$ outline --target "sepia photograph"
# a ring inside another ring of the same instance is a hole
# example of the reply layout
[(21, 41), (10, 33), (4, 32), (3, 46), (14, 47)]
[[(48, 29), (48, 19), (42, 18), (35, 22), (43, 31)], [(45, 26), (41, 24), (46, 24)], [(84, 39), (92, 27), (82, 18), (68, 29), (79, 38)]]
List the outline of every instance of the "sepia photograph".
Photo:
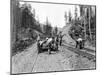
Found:
[(60, 72), (74, 71), (91, 70), (95, 70), (96, 68), (96, 7), (97, 6), (93, 5), (71, 4), (63, 3), (41, 2), (37, 1), (17, 0), (11, 0), (10, 7), (10, 18), (11, 22), (10, 26), (11, 34), (11, 42), (10, 40), (11, 46), (11, 59), (10, 64), (11, 62), (10, 71), (11, 69), (11, 74), (28, 74), (41, 73)]

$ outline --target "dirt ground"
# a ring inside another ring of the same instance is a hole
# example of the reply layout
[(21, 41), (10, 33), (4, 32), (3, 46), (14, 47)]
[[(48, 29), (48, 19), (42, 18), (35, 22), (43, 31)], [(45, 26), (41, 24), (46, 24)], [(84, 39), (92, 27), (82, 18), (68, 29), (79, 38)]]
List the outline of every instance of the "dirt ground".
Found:
[(58, 49), (60, 50), (55, 52), (52, 51), (52, 52), (49, 56), (48, 52), (44, 52), (39, 54), (37, 54), (37, 49), (35, 45), (37, 44), (35, 44), (33, 45), (25, 51), (21, 53), (17, 54), (16, 55), (12, 57), (12, 73), (29, 73), (38, 72), (59, 71), (69, 70), (73, 70), (88, 69), (95, 69), (95, 62), (92, 61), (85, 57), (82, 57), (82, 56), (71, 51), (67, 49), (65, 48), (67, 47), (62, 46)]

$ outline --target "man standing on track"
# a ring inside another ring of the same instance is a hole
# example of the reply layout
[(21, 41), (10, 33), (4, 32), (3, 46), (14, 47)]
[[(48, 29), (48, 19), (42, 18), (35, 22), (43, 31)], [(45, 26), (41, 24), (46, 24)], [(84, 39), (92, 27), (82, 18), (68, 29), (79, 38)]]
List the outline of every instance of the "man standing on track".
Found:
[(62, 44), (62, 40), (63, 36), (67, 35), (66, 34), (62, 34), (62, 32), (60, 30), (59, 37), (59, 43), (60, 47)]
[[(69, 31), (69, 34), (74, 41), (75, 39), (76, 45), (76, 49), (79, 45), (80, 47), (82, 43), (83, 45), (83, 36), (82, 38), (83, 33), (82, 32), (84, 28), (80, 25), (78, 24), (74, 25), (72, 25)], [(79, 42), (80, 40), (80, 44)]]
[(61, 47), (62, 41), (62, 36), (63, 38), (62, 33), (61, 31), (59, 34), (59, 43)]
[(37, 40), (37, 48), (39, 54), (40, 52), (40, 42), (39, 44), (40, 38), (40, 34), (38, 34), (37, 38), (36, 42)]

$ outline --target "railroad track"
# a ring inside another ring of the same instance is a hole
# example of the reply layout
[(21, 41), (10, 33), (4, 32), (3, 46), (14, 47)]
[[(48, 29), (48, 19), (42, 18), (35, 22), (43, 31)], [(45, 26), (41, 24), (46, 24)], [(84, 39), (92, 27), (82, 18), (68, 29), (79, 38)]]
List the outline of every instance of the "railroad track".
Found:
[(33, 66), (31, 72), (32, 73), (37, 60), (39, 56), (38, 51), (36, 49), (35, 55), (36, 57), (33, 63)]
[[(62, 47), (63, 47), (79, 55), (87, 58), (90, 60), (94, 61), (95, 63), (96, 59), (96, 56), (89, 53), (83, 51), (79, 49), (68, 46), (63, 44)], [(33, 63), (33, 66), (31, 71), (32, 73), (37, 62), (37, 60), (39, 56), (38, 51), (36, 49), (35, 55), (36, 57)], [(86, 50), (91, 52), (95, 52), (91, 50), (91, 49), (83, 48)]]
[(90, 60), (96, 61), (96, 56), (90, 53), (88, 53), (88, 50), (91, 51), (91, 49), (83, 48), (87, 50), (86, 52), (85, 50), (85, 52), (80, 49), (75, 48), (71, 47), (68, 46), (63, 44), (63, 47), (65, 47), (69, 50), (77, 54), (87, 58)]

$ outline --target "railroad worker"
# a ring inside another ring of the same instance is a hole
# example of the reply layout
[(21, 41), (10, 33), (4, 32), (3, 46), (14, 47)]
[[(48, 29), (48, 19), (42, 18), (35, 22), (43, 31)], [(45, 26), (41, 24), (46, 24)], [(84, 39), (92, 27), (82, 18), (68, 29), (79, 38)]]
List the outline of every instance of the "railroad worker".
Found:
[(80, 34), (79, 37), (76, 41), (76, 47), (77, 49), (78, 45), (81, 50), (83, 47), (83, 40)]
[[(83, 38), (82, 35), (83, 34), (82, 31), (84, 29), (81, 25), (77, 24), (76, 25), (72, 25), (70, 28), (69, 32), (68, 33), (72, 39), (76, 42), (76, 48), (79, 47), (77, 46), (82, 44), (79, 44), (78, 40), (79, 41), (78, 39), (81, 38)], [(81, 37), (80, 38), (80, 36), (81, 36)]]
[(58, 45), (56, 43), (56, 38), (54, 37), (52, 37), (52, 42), (51, 46), (53, 50), (58, 50)]
[(51, 50), (52, 44), (53, 39), (52, 38), (48, 38), (46, 42), (46, 43), (48, 47), (48, 53), (51, 54)]
[(36, 39), (37, 43), (37, 48), (39, 54), (40, 52), (40, 45), (41, 47), (40, 42), (40, 33), (37, 37), (37, 41)]
[(59, 41), (59, 35), (57, 33), (56, 38), (56, 42), (58, 45)]
[(37, 42), (40, 41), (40, 34), (38, 34), (37, 38)]
[(56, 35), (55, 40), (55, 44), (57, 48), (58, 51), (59, 39), (59, 35)]
[(60, 32), (59, 37), (59, 44), (61, 47), (62, 43), (62, 38), (67, 34), (62, 34), (62, 32)]
[(59, 37), (59, 44), (61, 47), (62, 41), (62, 32), (60, 30)]

